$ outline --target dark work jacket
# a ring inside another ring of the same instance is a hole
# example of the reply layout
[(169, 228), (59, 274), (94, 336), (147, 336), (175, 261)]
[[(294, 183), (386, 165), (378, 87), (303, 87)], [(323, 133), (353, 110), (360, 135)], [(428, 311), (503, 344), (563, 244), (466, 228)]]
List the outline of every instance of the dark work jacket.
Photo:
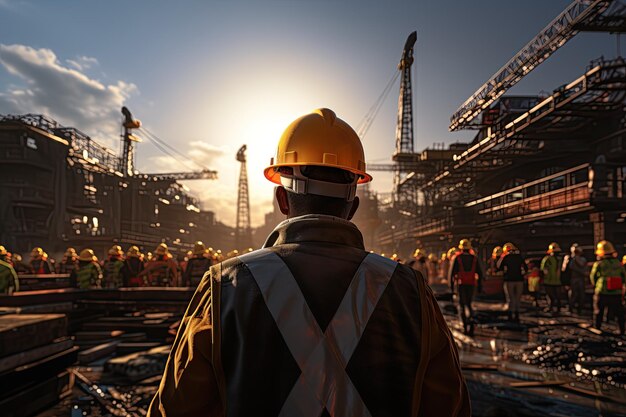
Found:
[[(283, 339), (248, 268), (236, 257), (210, 268), (200, 284), (179, 329), (159, 390), (150, 407), (148, 415), (173, 417), (194, 416), (277, 416), (300, 374), (300, 370)], [(432, 293), (419, 273), (404, 265), (398, 264), (367, 325), (362, 337), (346, 367), (346, 371), (373, 417), (392, 416), (470, 416), (468, 393), (460, 368), (455, 344)], [(273, 231), (264, 245), (278, 255), (291, 271), (311, 311), (322, 330), (329, 324), (359, 265), (366, 255), (361, 234), (352, 223), (335, 217), (310, 215), (286, 220)]]
[(498, 261), (497, 268), (500, 271), (504, 271), (503, 277), (504, 281), (524, 281), (524, 275), (528, 270), (523, 258), (519, 252), (511, 252), (504, 256)]
[(122, 286), (129, 286), (129, 282), (131, 278), (137, 277), (140, 272), (144, 269), (144, 265), (143, 261), (139, 258), (135, 256), (128, 256), (124, 261), (124, 263), (120, 270), (120, 272), (122, 279)]

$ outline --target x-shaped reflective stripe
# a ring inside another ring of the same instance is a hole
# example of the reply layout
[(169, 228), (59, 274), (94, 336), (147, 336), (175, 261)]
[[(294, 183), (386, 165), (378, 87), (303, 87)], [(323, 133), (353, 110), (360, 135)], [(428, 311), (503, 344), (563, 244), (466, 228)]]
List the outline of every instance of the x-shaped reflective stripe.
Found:
[(352, 416), (370, 417), (370, 413), (346, 372), (345, 368), (358, 344), (369, 319), (388, 283), (397, 265), (394, 261), (372, 254), (366, 256), (352, 279), (351, 283), (326, 331), (322, 332), (308, 306), (296, 281), (287, 266), (274, 252), (264, 249), (240, 257), (252, 274), (277, 325), (289, 349), (301, 370), (301, 374), (280, 411), (280, 417), (319, 417), (326, 407), (332, 417)]

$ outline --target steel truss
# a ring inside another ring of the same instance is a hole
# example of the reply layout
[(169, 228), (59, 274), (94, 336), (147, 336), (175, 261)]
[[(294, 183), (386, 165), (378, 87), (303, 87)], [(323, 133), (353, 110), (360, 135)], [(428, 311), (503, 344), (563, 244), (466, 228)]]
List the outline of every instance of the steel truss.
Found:
[(466, 128), (480, 128), (485, 126), (475, 119), (482, 112), (487, 109), (502, 95), (536, 67), (548, 58), (581, 30), (616, 32), (626, 32), (626, 26), (623, 22), (626, 18), (626, 8), (621, 0), (576, 0), (571, 4), (511, 59), (468, 99), (461, 106), (452, 116), (449, 129), (453, 131)]

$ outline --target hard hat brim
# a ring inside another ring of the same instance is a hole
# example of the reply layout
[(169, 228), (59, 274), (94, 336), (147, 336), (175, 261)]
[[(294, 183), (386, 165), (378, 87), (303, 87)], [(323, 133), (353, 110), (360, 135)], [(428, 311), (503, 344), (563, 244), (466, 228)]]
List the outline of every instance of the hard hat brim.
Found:
[(365, 172), (349, 167), (332, 164), (314, 163), (299, 163), (287, 163), (273, 164), (264, 169), (264, 175), (270, 182), (281, 185), (280, 178), (280, 174), (277, 168), (283, 167), (304, 166), (316, 166), (340, 169), (353, 173), (359, 177), (357, 184), (364, 184), (372, 181), (373, 177)]

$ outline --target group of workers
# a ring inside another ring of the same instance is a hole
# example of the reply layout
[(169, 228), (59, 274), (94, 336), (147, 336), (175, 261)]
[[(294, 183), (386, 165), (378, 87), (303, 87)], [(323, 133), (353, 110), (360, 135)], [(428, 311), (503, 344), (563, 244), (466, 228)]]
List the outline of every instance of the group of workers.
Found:
[(183, 252), (175, 260), (165, 243), (160, 243), (152, 253), (143, 254), (137, 246), (130, 246), (125, 254), (120, 245), (113, 245), (108, 251), (106, 259), (101, 263), (91, 248), (85, 248), (78, 253), (74, 247), (68, 247), (59, 263), (53, 261), (41, 247), (35, 247), (31, 252), (30, 263), (24, 264), (19, 254), (11, 254), (4, 246), (0, 246), (0, 294), (11, 294), (19, 289), (19, 275), (24, 274), (46, 275), (51, 274), (69, 274), (70, 286), (81, 288), (108, 288), (154, 286), (197, 286), (207, 270), (213, 265), (238, 254), (237, 250), (232, 251), (224, 256), (221, 250), (214, 250), (198, 240), (191, 251)]
[[(616, 317), (620, 332), (624, 335), (624, 296), (626, 288), (626, 254), (620, 262), (616, 249), (611, 242), (604, 240), (597, 244), (595, 250), (596, 260), (590, 268), (581, 248), (576, 242), (571, 246), (570, 253), (563, 256), (559, 243), (553, 242), (549, 244), (546, 254), (540, 259), (524, 259), (519, 250), (514, 244), (509, 242), (494, 248), (487, 267), (488, 276), (502, 278), (509, 320), (520, 323), (521, 300), (525, 281), (529, 292), (533, 297), (537, 307), (541, 287), (546, 294), (548, 306), (546, 310), (556, 315), (560, 313), (562, 306), (562, 301), (566, 301), (570, 311), (580, 315), (585, 304), (585, 288), (588, 282), (594, 287), (593, 304), (594, 325), (597, 329), (601, 328), (607, 309), (609, 317)], [(448, 271), (447, 278), (452, 291), (458, 294), (460, 313), (465, 333), (472, 335), (474, 330), (472, 301), (475, 291), (481, 292), (482, 283), (485, 277), (478, 259), (468, 239), (462, 239), (457, 248), (451, 248), (440, 260), (438, 266), (440, 271)], [(432, 270), (427, 264), (432, 261), (426, 257), (421, 249), (417, 249), (409, 265), (421, 272), (424, 277), (432, 276)], [(428, 278), (429, 285), (434, 281)]]

